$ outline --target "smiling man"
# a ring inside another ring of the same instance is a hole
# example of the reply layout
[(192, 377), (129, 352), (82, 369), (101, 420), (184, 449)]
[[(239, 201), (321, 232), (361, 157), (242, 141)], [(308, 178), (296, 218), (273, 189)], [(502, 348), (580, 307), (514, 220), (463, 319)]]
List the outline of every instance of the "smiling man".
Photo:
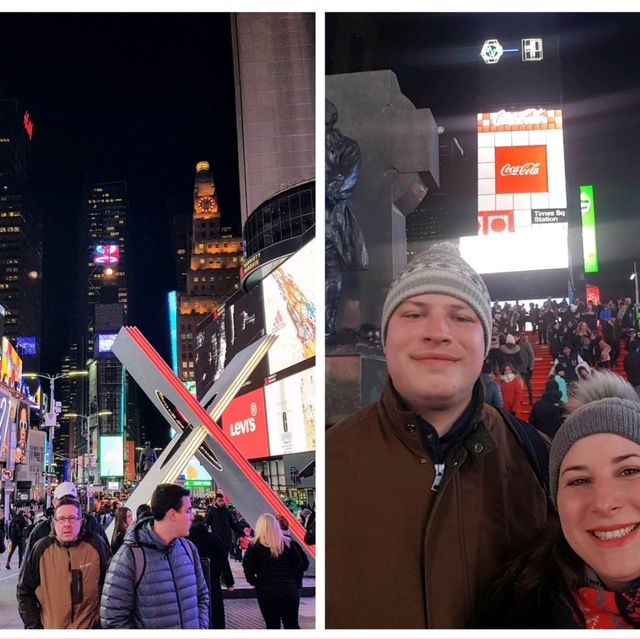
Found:
[(72, 497), (66, 496), (58, 500), (53, 517), (53, 530), (49, 536), (37, 541), (26, 561), (17, 590), (19, 612), (27, 629), (85, 629), (99, 627), (100, 595), (111, 553), (109, 547), (97, 534), (86, 530), (79, 502)]
[(390, 286), (382, 313), (382, 336), (389, 374), (381, 399), (331, 428), (327, 435), (326, 620), (329, 628), (461, 628), (467, 625), (479, 592), (505, 557), (527, 545), (547, 518), (547, 498), (522, 448), (496, 409), (484, 403), (484, 389), (479, 378), (491, 339), (491, 300), (482, 278), (461, 258), (455, 245), (438, 243), (412, 261)]

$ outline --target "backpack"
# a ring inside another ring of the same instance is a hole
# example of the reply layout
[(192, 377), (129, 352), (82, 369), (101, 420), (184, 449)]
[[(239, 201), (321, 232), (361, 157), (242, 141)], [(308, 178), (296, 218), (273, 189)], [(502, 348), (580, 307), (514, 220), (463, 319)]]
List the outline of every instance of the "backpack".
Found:
[(544, 440), (534, 426), (529, 423), (519, 419), (512, 414), (502, 408), (494, 407), (500, 414), (525, 453), (530, 464), (540, 484), (544, 490), (548, 497), (550, 493), (549, 486), (549, 452)]
[[(138, 586), (142, 579), (146, 568), (147, 561), (143, 546), (137, 542), (127, 540), (123, 543), (130, 548), (132, 552), (134, 563), (135, 580), (134, 581), (134, 592), (137, 590)], [(190, 543), (185, 544), (182, 538), (178, 538), (181, 544), (186, 550), (188, 556), (192, 564), (194, 564), (193, 552)]]

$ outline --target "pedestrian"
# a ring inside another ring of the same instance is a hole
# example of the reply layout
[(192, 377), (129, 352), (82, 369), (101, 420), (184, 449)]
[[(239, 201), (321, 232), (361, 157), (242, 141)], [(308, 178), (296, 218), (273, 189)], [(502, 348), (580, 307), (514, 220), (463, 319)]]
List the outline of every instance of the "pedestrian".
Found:
[(133, 521), (132, 511), (127, 507), (121, 506), (116, 509), (114, 529), (112, 534), (111, 549), (113, 556), (123, 543), (126, 531)]
[(518, 344), (520, 348), (521, 364), (516, 366), (516, 369), (521, 376), (524, 383), (527, 389), (529, 404), (533, 405), (532, 375), (535, 361), (535, 355), (532, 347), (529, 341), (528, 335), (522, 334), (519, 339)]
[(152, 518), (143, 518), (128, 528), (122, 545), (112, 560), (107, 573), (101, 600), (100, 614), (102, 627), (107, 629), (130, 628), (163, 629), (204, 629), (209, 627), (209, 596), (197, 549), (187, 538), (193, 518), (189, 490), (175, 484), (158, 484), (151, 497)]
[(553, 379), (549, 379), (546, 384), (544, 393), (541, 399), (533, 404), (528, 420), (532, 425), (552, 439), (561, 425), (564, 418), (565, 409), (561, 394), (557, 382)]
[(522, 405), (523, 385), (522, 380), (518, 373), (514, 370), (511, 364), (505, 364), (502, 371), (500, 379), (500, 388), (504, 404), (504, 409), (508, 411), (518, 418), (521, 418)]
[(152, 513), (151, 508), (148, 503), (142, 503), (137, 507), (136, 512), (136, 522), (146, 517), (153, 517)]
[(5, 522), (4, 513), (4, 509), (0, 506), (0, 555), (4, 554), (6, 550), (5, 540), (6, 534)]
[(531, 547), (501, 567), (477, 607), (477, 618), (471, 627), (490, 628), (560, 628), (611, 629), (640, 628), (640, 536), (638, 528), (638, 498), (640, 477), (640, 404), (633, 388), (620, 377), (607, 371), (595, 371), (590, 378), (575, 385), (572, 401), (573, 411), (558, 431), (550, 451), (550, 475), (551, 495), (556, 511), (550, 518), (548, 528), (540, 533)]
[(223, 494), (219, 492), (215, 494), (214, 503), (209, 506), (205, 514), (205, 521), (210, 527), (212, 533), (217, 536), (220, 542), (225, 549), (227, 556), (232, 551), (233, 539), (232, 531), (235, 529), (238, 534), (242, 534), (243, 527), (234, 521), (231, 513), (225, 504), (225, 499)]
[[(27, 558), (33, 547), (38, 540), (48, 536), (51, 532), (52, 526), (53, 513), (56, 506), (61, 498), (68, 496), (78, 499), (78, 493), (75, 485), (71, 482), (61, 482), (54, 491), (52, 503), (53, 507), (44, 519), (35, 524), (28, 537), (25, 552)], [(84, 526), (85, 530), (95, 533), (101, 536), (106, 545), (110, 546), (106, 536), (98, 521), (88, 513), (83, 512)]]
[(640, 354), (639, 343), (637, 340), (629, 341), (629, 351), (623, 361), (623, 366), (629, 382), (640, 396)]
[(223, 596), (221, 586), (222, 580), (228, 593), (233, 591), (235, 582), (228, 560), (228, 556), (218, 538), (209, 531), (202, 515), (196, 515), (190, 529), (188, 538), (196, 547), (201, 558), (207, 558), (209, 562), (209, 580), (211, 607), (210, 623), (209, 627), (213, 629), (226, 629), (226, 623)]
[(7, 558), (6, 567), (9, 571), (12, 557), (16, 550), (18, 550), (18, 570), (21, 567), (25, 550), (25, 529), (28, 527), (29, 523), (22, 510), (16, 510), (10, 522), (8, 532), (9, 539), (11, 543), (11, 549)]
[(272, 514), (264, 513), (258, 519), (255, 529), (255, 535), (243, 559), (243, 569), (247, 581), (256, 588), (259, 607), (268, 629), (279, 629), (281, 626), (286, 629), (298, 629), (298, 614), (303, 572), (304, 570), (301, 556), (303, 552), (291, 538), (285, 537), (278, 522)]
[(481, 379), (483, 383), (485, 392), (485, 402), (499, 408), (504, 408), (504, 403), (500, 387), (495, 380), (493, 373), (493, 366), (488, 357), (483, 364)]
[(52, 533), (36, 542), (28, 556), (17, 587), (18, 610), (26, 629), (84, 629), (99, 628), (100, 595), (111, 553), (103, 539), (96, 533), (86, 530), (79, 502), (70, 495), (58, 499), (54, 512)]
[[(528, 546), (547, 517), (547, 499), (539, 476), (519, 437), (545, 451), (541, 436), (531, 427), (485, 403), (480, 373), (491, 339), (491, 299), (483, 280), (460, 256), (456, 246), (437, 244), (415, 257), (390, 286), (383, 308), (381, 325), (388, 372), (381, 399), (328, 429), (326, 441), (326, 623), (328, 628), (464, 628), (468, 625), (477, 593), (487, 585), (496, 567), (508, 556)], [(366, 518), (381, 512), (392, 527), (367, 523)]]

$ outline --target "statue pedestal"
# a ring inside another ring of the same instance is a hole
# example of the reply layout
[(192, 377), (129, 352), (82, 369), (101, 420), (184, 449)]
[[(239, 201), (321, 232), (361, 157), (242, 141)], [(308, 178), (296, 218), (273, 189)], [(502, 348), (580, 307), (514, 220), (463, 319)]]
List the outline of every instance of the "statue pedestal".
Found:
[(379, 399), (387, 375), (386, 360), (381, 352), (352, 344), (353, 345), (331, 346), (327, 345), (325, 359), (325, 420), (326, 426), (332, 425), (346, 418), (361, 408)]

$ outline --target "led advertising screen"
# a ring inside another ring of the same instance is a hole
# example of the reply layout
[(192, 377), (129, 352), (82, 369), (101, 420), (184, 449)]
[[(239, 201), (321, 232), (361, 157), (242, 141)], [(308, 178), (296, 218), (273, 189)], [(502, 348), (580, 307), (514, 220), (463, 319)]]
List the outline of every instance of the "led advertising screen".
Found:
[(584, 273), (595, 273), (599, 271), (596, 237), (595, 214), (594, 194), (592, 185), (580, 186), (580, 201), (584, 267)]
[(196, 383), (197, 399), (201, 400), (222, 372), (224, 365), (224, 359), (226, 351), (226, 344), (224, 344), (224, 313), (219, 316), (215, 314), (208, 315), (198, 326), (196, 334), (196, 340), (194, 356), (194, 371)]
[(120, 260), (119, 251), (119, 245), (113, 244), (99, 244), (95, 246), (93, 254), (93, 261), (94, 265), (112, 265), (110, 266), (118, 265)]
[(110, 333), (108, 334), (98, 334), (97, 339), (97, 350), (99, 354), (111, 353), (113, 344), (117, 336), (117, 333)]
[(13, 346), (6, 337), (2, 337), (2, 353), (1, 370), (2, 382), (6, 385), (15, 388), (22, 375), (22, 360)]
[(270, 456), (302, 452), (315, 449), (315, 438), (314, 367), (265, 386), (264, 389), (269, 437)]
[(26, 460), (26, 455), (28, 443), (29, 427), (29, 416), (27, 404), (19, 403), (18, 414), (16, 421), (16, 441), (14, 455), (14, 460), (16, 464), (24, 464)]
[(100, 436), (99, 468), (101, 477), (124, 477), (124, 446), (122, 436)]
[(222, 415), (221, 421), (223, 429), (237, 449), (248, 459), (255, 459), (269, 456), (269, 441), (263, 389), (261, 388), (237, 397), (232, 401)]
[(268, 353), (270, 374), (275, 373), (315, 355), (316, 322), (315, 291), (315, 239), (311, 241), (264, 279), (262, 284), (264, 301), (265, 327), (268, 334), (275, 333), (280, 336)]
[(8, 391), (6, 391), (0, 388), (0, 461), (6, 465), (9, 459), (10, 439), (11, 434), (10, 429), (11, 397)]
[(29, 355), (36, 355), (37, 353), (36, 339), (35, 335), (30, 337), (16, 337), (16, 349), (22, 356)]
[(460, 238), (460, 250), (463, 257), (481, 274), (568, 268), (568, 229), (562, 113), (560, 109), (531, 108), (515, 112), (503, 111), (477, 114), (478, 156), (478, 234)]
[(192, 457), (192, 458), (185, 468), (183, 472), (185, 479), (184, 483), (185, 487), (190, 488), (200, 487), (209, 488), (212, 486), (212, 477), (196, 457)]

